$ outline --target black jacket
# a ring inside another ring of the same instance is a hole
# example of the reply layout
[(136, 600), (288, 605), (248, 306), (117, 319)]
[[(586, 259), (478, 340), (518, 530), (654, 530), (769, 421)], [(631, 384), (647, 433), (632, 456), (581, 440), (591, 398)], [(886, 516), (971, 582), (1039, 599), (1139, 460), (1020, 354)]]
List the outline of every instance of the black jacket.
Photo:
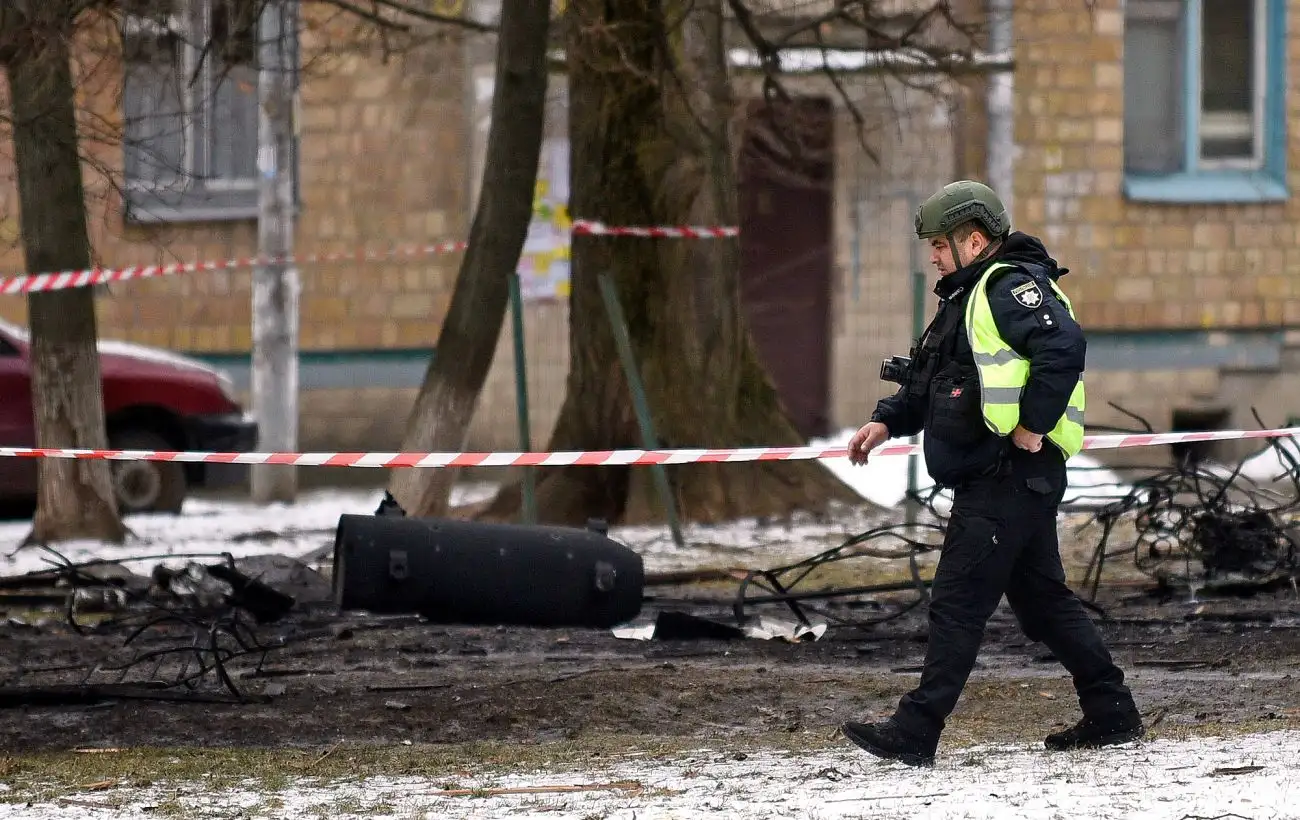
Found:
[(891, 437), (906, 437), (925, 430), (924, 454), (930, 475), (941, 485), (954, 486), (996, 468), (1009, 442), (988, 430), (980, 414), (977, 375), (963, 320), (968, 295), (990, 263), (1001, 260), (1015, 267), (995, 276), (987, 288), (992, 313), (1002, 338), (1016, 352), (1030, 361), (1030, 375), (1021, 399), (1020, 424), (1031, 432), (1046, 435), (1065, 411), (1071, 392), (1084, 369), (1086, 344), (1083, 332), (1048, 285), (1069, 271), (1058, 266), (1037, 238), (1018, 232), (1010, 234), (994, 256), (942, 277), (933, 289), (941, 304), (930, 329), (939, 330), (949, 323), (953, 326), (928, 357), (923, 354), (913, 356), (912, 385), (880, 401), (870, 419), (886, 424)]

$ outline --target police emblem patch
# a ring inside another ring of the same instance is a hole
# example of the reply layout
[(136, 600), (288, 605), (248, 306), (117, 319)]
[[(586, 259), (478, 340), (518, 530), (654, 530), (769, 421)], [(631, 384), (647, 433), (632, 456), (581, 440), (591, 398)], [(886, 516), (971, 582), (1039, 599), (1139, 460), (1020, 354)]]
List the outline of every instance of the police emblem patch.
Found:
[(1012, 296), (1021, 304), (1030, 309), (1037, 308), (1044, 300), (1036, 282), (1029, 282), (1012, 289)]

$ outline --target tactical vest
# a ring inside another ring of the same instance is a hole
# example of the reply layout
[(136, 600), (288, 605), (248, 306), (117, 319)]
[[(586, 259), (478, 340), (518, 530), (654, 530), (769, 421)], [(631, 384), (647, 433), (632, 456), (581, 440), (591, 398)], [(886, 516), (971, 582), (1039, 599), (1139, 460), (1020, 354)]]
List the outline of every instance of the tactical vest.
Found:
[[(980, 384), (982, 413), (985, 424), (998, 435), (1008, 436), (1019, 423), (1021, 397), (1030, 372), (1030, 362), (1017, 353), (1001, 338), (988, 301), (987, 288), (991, 275), (1000, 270), (1014, 266), (999, 262), (991, 265), (982, 275), (967, 301), (965, 319), (968, 340), (974, 356)], [(1082, 374), (1071, 394), (1066, 410), (1047, 437), (1068, 459), (1081, 450), (1084, 434), (1085, 390)], [(1070, 301), (1054, 282), (1048, 282), (1056, 296), (1066, 308), (1073, 319), (1074, 313)]]

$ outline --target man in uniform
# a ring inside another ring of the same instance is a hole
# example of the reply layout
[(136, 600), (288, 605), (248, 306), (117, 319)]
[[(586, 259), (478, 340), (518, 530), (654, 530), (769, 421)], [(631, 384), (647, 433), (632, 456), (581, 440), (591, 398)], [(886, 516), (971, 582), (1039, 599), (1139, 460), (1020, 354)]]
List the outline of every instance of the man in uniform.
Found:
[(1085, 340), (1068, 300), (1055, 281), (1064, 273), (1038, 239), (1010, 229), (1009, 215), (995, 191), (975, 181), (951, 182), (921, 205), (914, 220), (917, 237), (930, 242), (930, 260), (941, 276), (934, 290), (940, 301), (935, 318), (913, 348), (911, 360), (888, 362), (881, 374), (902, 384), (897, 393), (880, 401), (870, 419), (849, 441), (849, 459), (864, 464), (872, 450), (890, 437), (911, 436), (923, 431), (926, 466), (937, 483), (953, 489), (953, 507), (931, 593), (928, 646), (920, 684), (901, 699), (892, 717), (876, 724), (845, 723), (841, 730), (853, 742), (872, 754), (912, 765), (932, 765), (940, 735), (974, 665), (985, 626), (1004, 594), (1027, 636), (1046, 645), (1071, 674), (1084, 717), (1072, 728), (1047, 736), (1045, 746), (1056, 751), (1136, 741), (1145, 733), (1138, 710), (1097, 629), (1066, 584), (1057, 538), (1056, 513), (1067, 486), (1066, 460), (1081, 449), (1083, 434)]

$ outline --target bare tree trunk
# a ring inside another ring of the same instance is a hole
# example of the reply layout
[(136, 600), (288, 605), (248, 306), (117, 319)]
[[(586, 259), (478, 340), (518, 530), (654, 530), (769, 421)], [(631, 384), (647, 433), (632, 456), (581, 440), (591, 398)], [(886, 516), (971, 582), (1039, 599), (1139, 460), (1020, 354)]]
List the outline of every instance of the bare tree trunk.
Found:
[[(71, 10), (64, 1), (46, 0), (31, 4), (26, 15), (11, 11), (3, 21), (6, 65), (12, 103), (13, 136), (26, 266), (30, 272), (88, 268), (91, 262), (79, 153), (68, 37), (72, 27)], [(33, 410), (38, 447), (105, 448), (106, 442), (94, 298), (90, 287), (29, 294)], [(108, 461), (40, 460), (38, 506), (29, 542), (41, 543), (82, 538), (121, 542), (126, 534), (114, 500)]]
[[(548, 0), (503, 0), (498, 39), (496, 77), (490, 129), (481, 191), (466, 251), (449, 309), (437, 342), (436, 351), (407, 424), (401, 448), (405, 451), (461, 450), (498, 343), (509, 294), (509, 276), (516, 270), (531, 218), (536, 175), (543, 136), (547, 75), (546, 55), (550, 5)], [(445, 514), (455, 474), (450, 470), (395, 470), (389, 483), (392, 495), (410, 515), (429, 516)]]
[[(569, 386), (548, 450), (599, 450), (641, 446), (630, 397), (598, 288), (598, 276), (605, 272), (616, 282), (660, 439), (668, 447), (787, 445), (802, 444), (757, 356), (741, 313), (738, 240), (663, 240), (576, 236), (573, 243)], [(725, 59), (719, 0), (670, 0), (658, 5), (635, 0), (571, 0), (568, 51), (571, 88), (572, 213), (611, 224), (737, 224), (739, 207), (730, 130), (732, 109)], [(703, 521), (822, 508), (830, 501), (855, 499), (821, 464), (789, 463), (690, 465), (669, 468), (674, 491), (684, 517)], [(645, 468), (569, 467), (544, 472), (538, 487), (539, 514), (547, 522), (579, 524), (591, 516), (626, 522), (659, 518)], [(485, 510), (484, 518), (510, 517), (518, 507), (519, 488), (509, 487)]]

